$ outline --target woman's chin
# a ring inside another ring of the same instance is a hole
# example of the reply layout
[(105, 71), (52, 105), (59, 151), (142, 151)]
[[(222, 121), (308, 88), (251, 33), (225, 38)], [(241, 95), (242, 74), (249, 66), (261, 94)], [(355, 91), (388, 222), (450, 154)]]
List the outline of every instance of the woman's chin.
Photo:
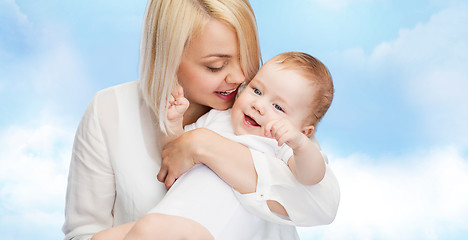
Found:
[(232, 107), (233, 106), (233, 102), (229, 102), (231, 103), (224, 103), (218, 104), (211, 106), (213, 109), (219, 110), (221, 111), (226, 110)]

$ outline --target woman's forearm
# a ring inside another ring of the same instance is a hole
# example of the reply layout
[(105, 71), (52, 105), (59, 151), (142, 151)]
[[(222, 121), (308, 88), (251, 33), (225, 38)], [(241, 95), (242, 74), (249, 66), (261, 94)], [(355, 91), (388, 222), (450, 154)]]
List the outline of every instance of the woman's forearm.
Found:
[[(199, 128), (185, 133), (180, 137), (169, 143), (163, 151), (161, 168), (158, 174), (158, 179), (166, 184), (168, 188), (173, 184), (176, 179), (196, 164), (202, 163), (206, 165), (230, 186), (242, 194), (257, 192), (257, 171), (253, 162), (252, 155), (249, 148), (237, 142), (228, 139), (210, 130), (203, 128)], [(276, 201), (270, 200), (266, 202), (271, 211), (283, 215), (288, 216), (283, 206)]]
[[(222, 179), (241, 194), (251, 193), (256, 191), (257, 181), (257, 174), (250, 151), (246, 146), (223, 137), (207, 129), (200, 129), (208, 137), (213, 138), (213, 141), (203, 141), (203, 143), (207, 145), (197, 150), (196, 155), (197, 161), (206, 165)], [(267, 204), (271, 211), (288, 217), (288, 214), (283, 206), (275, 200), (268, 200)]]
[(195, 149), (195, 162), (205, 164), (229, 185), (242, 194), (255, 192), (257, 183), (257, 175), (249, 149), (246, 146), (223, 137), (213, 131), (206, 129), (197, 129), (199, 135), (198, 142), (201, 145)]

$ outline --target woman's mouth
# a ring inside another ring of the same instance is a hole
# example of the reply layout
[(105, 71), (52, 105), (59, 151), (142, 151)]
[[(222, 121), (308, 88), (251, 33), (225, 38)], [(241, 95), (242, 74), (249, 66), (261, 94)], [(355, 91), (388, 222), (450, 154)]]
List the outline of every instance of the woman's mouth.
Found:
[(234, 98), (237, 94), (237, 88), (234, 89), (225, 91), (215, 91), (215, 93), (216, 95), (224, 100), (230, 100)]
[(253, 118), (249, 116), (244, 114), (244, 124), (251, 127), (260, 127), (260, 126)]

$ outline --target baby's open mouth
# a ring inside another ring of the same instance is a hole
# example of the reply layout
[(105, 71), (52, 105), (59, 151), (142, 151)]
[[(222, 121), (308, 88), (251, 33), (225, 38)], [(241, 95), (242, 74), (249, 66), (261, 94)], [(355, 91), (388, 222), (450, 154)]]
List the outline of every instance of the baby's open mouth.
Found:
[(259, 127), (260, 126), (254, 119), (247, 115), (244, 115), (244, 120), (247, 124), (255, 127)]

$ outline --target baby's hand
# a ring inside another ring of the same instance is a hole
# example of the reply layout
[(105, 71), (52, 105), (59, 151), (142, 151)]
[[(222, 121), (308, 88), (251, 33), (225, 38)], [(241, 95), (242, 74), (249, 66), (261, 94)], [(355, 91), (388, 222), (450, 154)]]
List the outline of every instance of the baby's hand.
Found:
[(286, 144), (293, 149), (295, 149), (309, 139), (304, 135), (301, 131), (294, 127), (290, 121), (286, 119), (281, 119), (279, 120), (270, 122), (266, 125), (265, 130), (265, 137), (275, 138), (278, 142), (278, 146), (281, 146), (282, 144)]
[(184, 97), (183, 88), (180, 86), (176, 86), (175, 90), (173, 92), (169, 98), (168, 106), (167, 117), (169, 121), (172, 121), (183, 118), (184, 112), (188, 109), (189, 105), (189, 101)]

